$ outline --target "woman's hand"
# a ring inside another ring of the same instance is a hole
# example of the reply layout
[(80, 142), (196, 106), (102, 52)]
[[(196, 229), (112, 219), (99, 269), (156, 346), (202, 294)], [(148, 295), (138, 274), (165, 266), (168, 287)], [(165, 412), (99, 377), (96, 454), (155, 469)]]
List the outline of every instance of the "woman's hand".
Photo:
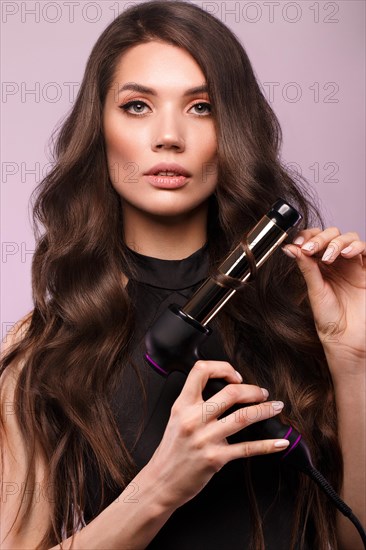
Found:
[(366, 358), (366, 323), (365, 319), (366, 311), (365, 291), (366, 287), (365, 267), (363, 258), (366, 254), (366, 243), (360, 240), (357, 234), (352, 232), (341, 234), (337, 228), (331, 227), (323, 231), (317, 228), (306, 229), (298, 234), (293, 244), (283, 247), (283, 251), (291, 257), (295, 258), (306, 282), (310, 301), (318, 334), (327, 355), (333, 358), (338, 358), (337, 364), (342, 368), (340, 364), (346, 361), (347, 369), (359, 368), (360, 361)]
[[(164, 505), (175, 508), (179, 507), (199, 493), (212, 477), (217, 472), (228, 462), (234, 459), (283, 451), (288, 445), (288, 441), (280, 439), (244, 442), (229, 444), (226, 438), (255, 422), (272, 417), (283, 409), (283, 402), (266, 402), (269, 393), (257, 386), (241, 384), (236, 372), (229, 363), (221, 361), (197, 361), (189, 373), (183, 389), (173, 405), (170, 418), (159, 446), (147, 465), (155, 479), (164, 489)], [(203, 401), (202, 392), (210, 378), (221, 378), (227, 381), (228, 385), (214, 395), (207, 401)], [(259, 403), (239, 409), (223, 418), (217, 419), (235, 403)]]

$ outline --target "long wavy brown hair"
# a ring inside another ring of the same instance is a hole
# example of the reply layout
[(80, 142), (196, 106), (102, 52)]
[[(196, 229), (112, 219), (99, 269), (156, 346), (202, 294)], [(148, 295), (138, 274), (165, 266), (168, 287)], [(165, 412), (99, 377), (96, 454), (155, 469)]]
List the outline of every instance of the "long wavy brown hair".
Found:
[[(54, 149), (54, 167), (35, 190), (33, 210), (36, 245), (32, 266), (32, 286), (34, 307), (28, 328), (0, 362), (0, 374), (8, 367), (23, 362), (14, 397), (16, 414), (26, 444), (29, 469), (24, 491), (35, 482), (35, 451), (41, 448), (47, 463), (48, 487), (52, 487), (50, 525), (38, 548), (45, 548), (61, 542), (63, 533), (69, 536), (75, 532), (75, 515), (81, 517), (85, 504), (86, 455), (92, 458), (99, 474), (101, 487), (117, 487), (120, 493), (136, 474), (135, 464), (118, 430), (110, 403), (127, 363), (131, 363), (131, 341), (134, 325), (133, 310), (129, 296), (121, 281), (121, 274), (131, 275), (122, 233), (123, 221), (120, 198), (110, 182), (102, 130), (103, 106), (121, 56), (132, 46), (156, 39), (183, 48), (197, 61), (206, 78), (217, 136), (219, 169), (216, 192), (209, 198), (208, 231), (210, 266), (213, 272), (230, 249), (235, 246), (279, 196), (285, 198), (303, 213), (303, 227), (322, 224), (315, 201), (300, 177), (287, 171), (280, 158), (281, 131), (277, 118), (262, 93), (247, 55), (238, 39), (221, 21), (195, 5), (184, 1), (157, 0), (143, 3), (126, 10), (109, 25), (98, 39), (88, 60), (82, 84), (74, 106), (58, 133)], [(337, 421), (333, 389), (322, 346), (317, 336), (303, 278), (294, 262), (279, 252), (261, 268), (255, 281), (246, 285), (246, 290), (237, 292), (217, 318), (229, 357), (248, 383), (267, 384), (272, 394), (287, 404), (288, 416), (283, 418), (304, 434), (317, 466), (338, 491), (342, 480), (342, 460), (337, 435)], [(301, 475), (292, 538), (302, 546), (307, 521), (311, 519), (316, 535), (315, 548), (326, 550), (329, 542), (335, 547), (335, 514), (325, 503), (317, 488)], [(253, 545), (257, 549), (264, 549), (261, 520), (252, 494)], [(27, 521), (28, 503), (22, 512), (22, 523)], [(101, 508), (107, 504), (103, 491)]]

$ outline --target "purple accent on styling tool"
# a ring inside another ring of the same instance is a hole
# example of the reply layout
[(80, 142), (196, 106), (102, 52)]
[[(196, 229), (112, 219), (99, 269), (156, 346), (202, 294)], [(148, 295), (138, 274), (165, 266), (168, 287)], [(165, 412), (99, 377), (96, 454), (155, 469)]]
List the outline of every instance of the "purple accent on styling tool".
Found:
[(147, 354), (145, 354), (145, 357), (150, 364), (152, 365), (162, 373), (166, 376), (167, 374), (168, 376), (168, 372), (163, 369)]
[(299, 443), (302, 437), (302, 435), (300, 434), (293, 444), (282, 457), (283, 460), (290, 452), (294, 450)]
[(290, 427), (288, 431), (284, 437), (281, 439), (287, 439), (291, 433), (293, 429), (290, 425)]

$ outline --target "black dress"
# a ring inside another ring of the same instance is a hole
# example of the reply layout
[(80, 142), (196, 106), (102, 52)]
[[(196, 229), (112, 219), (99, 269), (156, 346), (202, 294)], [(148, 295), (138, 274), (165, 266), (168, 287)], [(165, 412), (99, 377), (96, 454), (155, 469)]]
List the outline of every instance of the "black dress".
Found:
[[(147, 548), (153, 550), (224, 550), (222, 549), (243, 550), (249, 549), (251, 522), (252, 524), (245, 474), (245, 459), (238, 459), (228, 463), (213, 477), (199, 494), (174, 512)], [(144, 335), (153, 322), (171, 302), (182, 306), (208, 275), (208, 244), (183, 260), (163, 260), (149, 257), (130, 251), (131, 259), (136, 265), (138, 273), (136, 280), (129, 280), (127, 288), (136, 309), (137, 329), (134, 338), (134, 362), (138, 367), (147, 389), (147, 419), (151, 415), (166, 380), (144, 362)], [(285, 550), (290, 547), (290, 538), (294, 505), (297, 498), (297, 478), (295, 473), (281, 467), (275, 455), (250, 458), (250, 476), (259, 507), (267, 550)], [(137, 427), (144, 418), (141, 391), (135, 372), (131, 367), (127, 372), (114, 400), (113, 405), (120, 431), (128, 448), (132, 450)], [(213, 332), (203, 349), (206, 359), (227, 360), (218, 335)], [(87, 483), (89, 490), (88, 509), (85, 514), (86, 523), (97, 514), (96, 505), (99, 489), (92, 478)], [(314, 547), (310, 542), (300, 550)]]

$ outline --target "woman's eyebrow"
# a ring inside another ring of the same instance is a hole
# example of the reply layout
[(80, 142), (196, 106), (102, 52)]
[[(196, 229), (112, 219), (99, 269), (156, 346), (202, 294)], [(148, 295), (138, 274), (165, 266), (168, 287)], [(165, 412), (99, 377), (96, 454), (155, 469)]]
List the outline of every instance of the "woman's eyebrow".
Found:
[[(118, 92), (119, 93), (126, 90), (130, 90), (138, 92), (152, 95), (156, 96), (157, 94), (156, 90), (150, 88), (143, 85), (132, 82), (128, 82), (119, 89)], [(183, 96), (195, 95), (201, 93), (208, 92), (208, 88), (206, 84), (198, 86), (188, 89), (184, 92)]]

